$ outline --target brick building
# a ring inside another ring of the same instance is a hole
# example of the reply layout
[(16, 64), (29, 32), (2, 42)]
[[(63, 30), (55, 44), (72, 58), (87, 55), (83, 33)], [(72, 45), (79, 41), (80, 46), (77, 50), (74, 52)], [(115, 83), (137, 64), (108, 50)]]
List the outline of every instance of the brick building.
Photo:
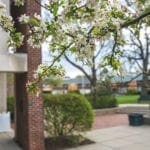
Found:
[[(33, 81), (33, 74), (37, 67), (41, 62), (41, 49), (35, 49), (31, 47), (27, 43), (24, 39), (24, 45), (17, 49), (16, 53), (12, 54), (8, 53), (8, 48), (7, 48), (5, 39), (7, 36), (5, 32), (0, 31), (0, 35), (4, 39), (0, 46), (1, 51), (0, 52), (0, 60), (5, 63), (0, 63), (0, 88), (2, 95), (0, 95), (2, 98), (1, 103), (3, 107), (1, 108), (2, 112), (6, 112), (6, 95), (7, 91), (6, 84), (6, 73), (10, 72), (14, 74), (14, 82), (15, 87), (14, 91), (15, 99), (15, 135), (15, 139), (21, 147), (25, 150), (44, 150), (44, 141), (43, 108), (43, 103), (41, 95), (37, 96), (26, 91), (26, 83), (29, 81)], [(15, 22), (16, 29), (24, 34), (28, 34), (28, 27), (18, 24), (18, 18), (21, 14), (25, 14), (33, 15), (34, 13), (41, 14), (41, 6), (37, 3), (41, 0), (25, 0), (25, 5), (19, 8), (14, 5), (12, 0), (1, 0), (6, 4), (8, 13), (10, 13), (13, 18)], [(5, 51), (2, 50), (5, 49)], [(41, 85), (38, 86), (41, 87)]]
[[(24, 150), (44, 150), (44, 140), (43, 111), (43, 105), (42, 96), (40, 95), (37, 97), (36, 95), (29, 93), (27, 93), (26, 89), (26, 85), (27, 81), (33, 81), (33, 74), (37, 67), (41, 62), (41, 50), (39, 49), (35, 49), (29, 46), (25, 40), (24, 42), (25, 44), (20, 48), (17, 51), (17, 53), (27, 53), (28, 58), (27, 59), (28, 64), (27, 67), (28, 72), (26, 73), (16, 73), (15, 76), (15, 83), (16, 91), (15, 89), (16, 101), (16, 139), (19, 144), (21, 144)], [(11, 13), (15, 21), (20, 15), (25, 13), (30, 15), (34, 15), (34, 13), (40, 14), (41, 10), (40, 6), (36, 1), (26, 0), (24, 6), (20, 8), (16, 8), (15, 6), (11, 5)], [(22, 27), (16, 20), (16, 28), (20, 31), (24, 33), (28, 33), (28, 28), (26, 27)]]
[(129, 90), (133, 90), (139, 92), (141, 91), (142, 81), (142, 74), (138, 76), (136, 75), (138, 74), (128, 74), (124, 76), (117, 76), (113, 78), (112, 78), (111, 82), (112, 84), (112, 88), (114, 92), (119, 93), (125, 93)]

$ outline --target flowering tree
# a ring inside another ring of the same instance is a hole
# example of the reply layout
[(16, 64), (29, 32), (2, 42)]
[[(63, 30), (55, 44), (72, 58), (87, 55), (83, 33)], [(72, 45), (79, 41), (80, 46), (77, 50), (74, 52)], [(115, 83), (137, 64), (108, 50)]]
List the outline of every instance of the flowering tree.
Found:
[[(48, 0), (45, 4), (41, 4), (38, 0), (34, 0), (45, 9), (49, 11), (50, 15), (50, 19), (44, 20), (38, 15), (34, 13), (34, 16), (27, 16), (26, 14), (22, 14), (19, 19), (19, 23), (29, 26), (28, 44), (33, 47), (40, 47), (43, 42), (46, 41), (50, 44), (50, 50), (53, 54), (53, 59), (52, 64), (48, 67), (40, 65), (35, 74), (35, 81), (28, 85), (29, 90), (37, 91), (36, 87), (36, 83), (43, 77), (45, 77), (50, 74), (57, 74), (61, 75), (63, 74), (60, 68), (54, 65), (56, 61), (60, 59), (61, 56), (67, 52), (74, 53), (77, 55), (76, 60), (86, 61), (84, 57), (89, 58), (93, 57), (96, 49), (96, 43), (100, 43), (107, 39), (108, 40), (113, 40), (114, 44), (112, 50), (113, 53), (107, 57), (108, 62), (117, 69), (118, 63), (117, 52), (116, 45), (122, 45), (123, 43), (121, 29), (129, 26), (135, 24), (150, 14), (150, 10), (147, 9), (149, 1), (147, 0), (133, 0), (139, 7), (143, 8), (138, 14), (134, 12), (125, 4), (130, 2), (128, 1), (122, 3), (117, 0)], [(15, 31), (17, 30), (14, 27), (12, 18), (5, 13), (5, 6), (0, 2), (0, 25), (5, 31), (9, 33), (10, 37), (8, 41), (9, 44), (14, 50), (22, 44), (24, 36), (20, 33)], [(23, 0), (14, 0), (13, 2), (16, 6), (21, 7), (27, 1)], [(88, 64), (91, 65), (92, 61)]]

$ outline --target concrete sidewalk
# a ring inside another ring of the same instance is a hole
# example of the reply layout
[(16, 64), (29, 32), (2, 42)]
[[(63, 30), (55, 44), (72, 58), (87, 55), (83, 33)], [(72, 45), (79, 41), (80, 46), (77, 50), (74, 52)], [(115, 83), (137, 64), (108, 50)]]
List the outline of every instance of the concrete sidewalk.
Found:
[(15, 142), (13, 140), (14, 135), (13, 131), (9, 131), (11, 132), (6, 132), (0, 133), (0, 150), (21, 150), (21, 148), (19, 148)]
[(123, 126), (119, 126), (117, 127), (113, 127), (111, 128), (94, 130), (85, 134), (86, 137), (96, 142), (94, 143), (96, 144), (85, 145), (87, 146), (81, 146), (76, 148), (68, 149), (69, 150), (150, 150), (150, 130), (150, 126), (141, 126), (137, 127)]
[(117, 107), (109, 108), (102, 109), (98, 109), (94, 110), (95, 115), (103, 115), (115, 113), (123, 113), (128, 114), (134, 112), (145, 114), (150, 113), (150, 104), (143, 104), (139, 103), (137, 104), (121, 104)]
[(118, 108), (118, 113), (127, 113), (125, 114), (134, 113), (140, 113), (146, 115), (146, 114), (150, 114), (150, 104), (120, 104)]
[[(150, 150), (150, 126), (146, 126), (132, 127), (127, 125), (125, 126), (120, 126), (109, 128), (93, 130), (89, 132), (86, 133), (85, 136), (95, 142), (94, 144), (90, 144), (85, 146), (75, 147), (77, 148), (65, 149), (68, 150)], [(13, 142), (12, 137), (13, 139), (13, 132), (8, 132), (10, 133), (0, 133), (0, 150), (22, 150)]]

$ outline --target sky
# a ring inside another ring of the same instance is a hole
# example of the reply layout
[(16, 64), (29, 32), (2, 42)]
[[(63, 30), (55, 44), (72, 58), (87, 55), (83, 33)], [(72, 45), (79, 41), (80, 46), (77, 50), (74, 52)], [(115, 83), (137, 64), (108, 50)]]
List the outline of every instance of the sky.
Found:
[[(66, 73), (65, 76), (69, 76), (67, 77), (73, 78), (79, 75), (83, 75), (83, 73), (74, 67), (70, 64), (64, 60), (62, 60), (60, 64), (64, 67)], [(50, 57), (51, 57), (49, 53), (48, 46), (48, 45), (43, 44), (42, 51), (42, 62), (44, 63), (48, 63), (50, 61)]]

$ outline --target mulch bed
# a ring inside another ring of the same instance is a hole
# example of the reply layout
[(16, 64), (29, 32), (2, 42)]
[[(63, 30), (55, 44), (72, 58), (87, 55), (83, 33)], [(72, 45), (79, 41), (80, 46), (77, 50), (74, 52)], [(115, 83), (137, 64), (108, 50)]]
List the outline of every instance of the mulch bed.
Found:
[[(113, 127), (121, 125), (127, 125), (129, 124), (128, 120), (128, 116), (125, 114), (109, 114), (105, 115), (99, 115), (95, 116), (95, 120), (93, 125), (92, 130), (106, 128)], [(46, 150), (61, 150), (65, 148), (78, 147), (76, 146), (91, 144), (95, 142), (88, 140), (90, 139), (85, 139), (77, 145), (64, 140), (58, 140), (58, 141), (54, 143), (54, 141), (52, 139), (48, 138), (44, 140), (46, 141), (45, 142)]]
[(58, 139), (54, 141), (54, 139), (50, 138), (46, 138), (45, 141), (45, 149), (48, 150), (63, 150), (65, 148), (70, 148), (80, 146), (82, 145), (93, 144), (94, 142), (88, 139), (84, 139), (86, 138), (82, 139), (83, 140), (78, 143), (74, 142), (73, 142), (68, 139), (64, 138)]

